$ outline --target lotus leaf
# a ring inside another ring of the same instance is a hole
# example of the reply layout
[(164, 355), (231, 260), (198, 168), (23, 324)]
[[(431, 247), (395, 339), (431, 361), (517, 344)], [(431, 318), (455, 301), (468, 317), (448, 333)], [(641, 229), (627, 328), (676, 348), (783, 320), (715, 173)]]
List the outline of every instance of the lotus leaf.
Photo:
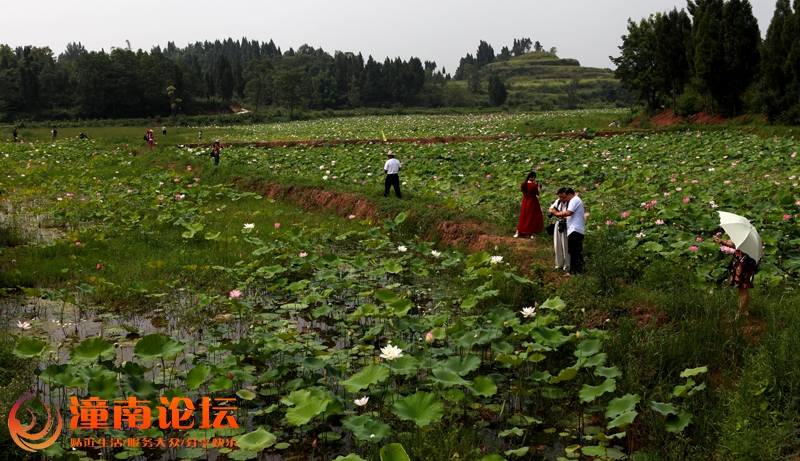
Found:
[(25, 358), (32, 358), (40, 356), (43, 353), (51, 348), (50, 345), (43, 341), (35, 339), (26, 338), (18, 342), (13, 351), (14, 355)]
[(443, 406), (440, 400), (433, 394), (422, 391), (411, 395), (395, 403), (392, 407), (392, 412), (401, 419), (414, 421), (420, 427), (425, 426), (435, 421), (439, 421), (443, 417), (444, 413)]
[(158, 334), (151, 334), (140, 339), (136, 344), (134, 349), (134, 353), (137, 358), (148, 361), (153, 361), (160, 358), (164, 359), (176, 356), (185, 348), (185, 344), (179, 341), (176, 341), (169, 337)]
[(400, 443), (391, 443), (381, 448), (379, 453), (381, 461), (411, 461), (408, 455), (403, 447)]
[(359, 440), (365, 441), (373, 443), (378, 443), (391, 435), (391, 430), (390, 426), (371, 416), (365, 415), (351, 416), (343, 419), (342, 423), (346, 428), (350, 429)]
[(259, 452), (271, 446), (275, 443), (276, 439), (274, 435), (260, 427), (254, 431), (241, 436), (237, 437), (236, 442), (238, 446), (246, 450)]
[(71, 349), (70, 360), (76, 363), (91, 362), (105, 360), (112, 360), (115, 356), (115, 350), (113, 346), (103, 339), (98, 337), (93, 337), (83, 341), (76, 347)]

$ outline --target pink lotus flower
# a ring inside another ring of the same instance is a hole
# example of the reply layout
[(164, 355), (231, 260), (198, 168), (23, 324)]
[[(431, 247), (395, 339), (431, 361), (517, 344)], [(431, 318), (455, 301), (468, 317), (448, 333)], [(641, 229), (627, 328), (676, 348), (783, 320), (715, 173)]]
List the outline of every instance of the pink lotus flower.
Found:
[(274, 227), (277, 228), (275, 229), (280, 228), (280, 223), (276, 222), (274, 225)]
[(297, 255), (301, 258), (303, 258), (307, 257), (308, 253), (304, 252), (301, 252)]
[(696, 242), (702, 242), (703, 239), (701, 237), (697, 237), (696, 240)]
[(689, 250), (693, 252), (694, 252), (698, 251), (698, 247), (693, 245), (689, 247)]
[(655, 222), (656, 225), (664, 225), (665, 223), (666, 222), (660, 219), (657, 219)]
[(435, 339), (433, 333), (430, 331), (426, 333), (425, 339), (426, 343), (431, 344), (433, 343)]
[(76, 241), (75, 244), (76, 246), (80, 246), (81, 244), (81, 242), (80, 241)]
[(791, 218), (791, 215), (787, 214), (784, 214), (783, 217), (784, 220), (787, 220)]
[(688, 197), (684, 197), (683, 200), (683, 202), (688, 203), (690, 200), (690, 198)]
[(102, 265), (101, 264), (97, 264), (96, 268), (97, 270), (101, 270), (102, 269)]
[(680, 187), (676, 187), (675, 189), (676, 191), (680, 191), (683, 189)]
[(621, 213), (621, 216), (624, 218), (626, 218), (630, 216), (630, 213), (627, 211), (625, 211)]
[(487, 173), (486, 178), (491, 178), (491, 176), (492, 175), (488, 174)]
[(241, 296), (242, 292), (238, 290), (234, 289), (229, 294), (230, 297), (233, 298), (237, 298)]
[(192, 170), (191, 166), (187, 166), (187, 171), (191, 171)]
[(607, 220), (605, 224), (608, 226), (610, 226), (614, 225), (614, 222), (610, 220)]
[(356, 218), (356, 215), (352, 214), (347, 218), (352, 219)]

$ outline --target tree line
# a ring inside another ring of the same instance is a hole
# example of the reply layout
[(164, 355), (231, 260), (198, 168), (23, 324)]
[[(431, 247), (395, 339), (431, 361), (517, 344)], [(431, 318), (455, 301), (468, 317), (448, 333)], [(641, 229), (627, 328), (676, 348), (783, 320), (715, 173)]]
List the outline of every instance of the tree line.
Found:
[(180, 48), (170, 42), (166, 48), (155, 47), (149, 52), (116, 47), (110, 51), (88, 51), (79, 43), (69, 43), (64, 52), (56, 57), (48, 47), (25, 46), (12, 49), (6, 45), (0, 45), (0, 119), (10, 121), (22, 119), (127, 118), (166, 116), (172, 114), (197, 114), (226, 107), (232, 102), (246, 103), (257, 109), (267, 106), (287, 108), (291, 117), (294, 110), (308, 108), (317, 110), (374, 107), (435, 107), (460, 104), (447, 96), (444, 87), (450, 77), (433, 62), (422, 62), (419, 58), (374, 60), (370, 55), (366, 60), (359, 54), (338, 51), (332, 55), (307, 45), (282, 52), (273, 42), (261, 43), (245, 39), (197, 43)]
[(788, 0), (778, 0), (773, 18), (763, 40), (749, 0), (688, 0), (687, 9), (654, 14), (637, 22), (628, 19), (627, 34), (622, 37), (621, 56), (609, 58), (617, 67), (615, 74), (625, 88), (630, 89), (652, 111), (666, 106), (680, 114), (693, 114), (702, 110), (734, 116), (747, 112), (765, 113), (773, 120), (795, 124), (800, 122), (800, 5), (796, 0), (793, 7)]

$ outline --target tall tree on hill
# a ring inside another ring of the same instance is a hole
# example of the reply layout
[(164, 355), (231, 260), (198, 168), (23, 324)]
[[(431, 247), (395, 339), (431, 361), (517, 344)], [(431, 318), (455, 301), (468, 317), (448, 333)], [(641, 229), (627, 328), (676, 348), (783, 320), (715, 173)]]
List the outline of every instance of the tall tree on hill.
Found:
[(306, 101), (305, 90), (303, 83), (304, 73), (298, 69), (278, 72), (275, 79), (275, 87), (277, 100), (281, 106), (289, 110), (289, 118), (293, 120), (293, 115), (295, 108), (303, 107)]
[(722, 22), (723, 30), (724, 68), (723, 79), (725, 92), (718, 97), (725, 111), (729, 114), (736, 115), (742, 110), (742, 96), (754, 80), (757, 73), (760, 61), (759, 49), (761, 45), (761, 36), (757, 21), (753, 14), (751, 5), (748, 0), (730, 0), (724, 5)]
[(481, 40), (478, 47), (476, 55), (476, 67), (480, 68), (495, 61), (495, 54), (493, 48), (485, 41)]
[(240, 99), (244, 97), (244, 90), (246, 82), (242, 76), (243, 71), (243, 67), (239, 61), (235, 61), (232, 67), (233, 88), (234, 92)]
[(693, 28), (694, 71), (702, 86), (707, 109), (710, 105), (710, 112), (714, 114), (714, 98), (722, 95), (724, 84), (725, 50), (724, 49), (722, 20), (723, 6), (723, 0), (705, 0), (702, 2), (698, 1), (697, 6), (693, 13), (693, 17), (695, 24)]
[(532, 44), (531, 38), (522, 38), (518, 40), (514, 39), (512, 48), (512, 52), (515, 57), (520, 56), (530, 51)]
[(628, 34), (622, 36), (623, 44), (618, 47), (622, 53), (618, 58), (609, 57), (616, 66), (615, 77), (620, 80), (622, 86), (634, 92), (639, 100), (644, 100), (650, 110), (654, 110), (658, 104), (658, 91), (656, 69), (656, 61), (657, 47), (654, 22), (652, 15), (649, 19), (642, 19), (638, 24), (629, 18), (627, 28)]
[(655, 83), (661, 93), (671, 95), (673, 111), (677, 110), (677, 99), (678, 95), (689, 81), (690, 77), (690, 67), (687, 57), (687, 47), (691, 42), (691, 20), (684, 10), (673, 9), (669, 12), (656, 14), (654, 24), (655, 42), (656, 46), (654, 59), (655, 67)]
[[(774, 120), (779, 114), (798, 102), (798, 90), (800, 90), (800, 83), (798, 74), (793, 71), (798, 63), (793, 68), (790, 56), (794, 55), (796, 59), (800, 58), (800, 39), (798, 35), (800, 23), (800, 8), (796, 8), (793, 12), (790, 0), (778, 0), (774, 14), (767, 31), (762, 50), (762, 61), (763, 81), (765, 93), (764, 99), (768, 116)], [(792, 53), (793, 47), (796, 51)]]
[(229, 103), (233, 95), (234, 83), (232, 70), (228, 60), (224, 55), (220, 55), (216, 63), (214, 70), (214, 79), (215, 91), (224, 103)]
[(473, 67), (471, 68), (475, 68), (477, 64), (475, 59), (469, 52), (466, 56), (460, 59), (459, 66), (454, 74), (453, 78), (457, 80), (463, 80), (467, 78), (466, 69), (468, 65)]
[(488, 83), (488, 91), (490, 102), (495, 107), (502, 105), (506, 101), (507, 97), (507, 91), (505, 86), (499, 76), (493, 74), (489, 76)]
[(272, 76), (274, 69), (269, 60), (252, 59), (243, 72), (243, 78), (245, 81), (245, 93), (255, 105), (255, 111), (257, 112), (262, 103), (266, 102), (265, 99), (268, 93), (272, 80)]

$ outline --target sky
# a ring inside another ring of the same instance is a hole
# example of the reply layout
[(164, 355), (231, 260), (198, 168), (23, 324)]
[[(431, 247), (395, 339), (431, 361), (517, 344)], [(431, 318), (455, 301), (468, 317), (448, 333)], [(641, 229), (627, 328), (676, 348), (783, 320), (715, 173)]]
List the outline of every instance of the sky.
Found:
[[(125, 47), (128, 39), (133, 50), (148, 50), (157, 45), (164, 47), (170, 40), (180, 47), (197, 42), (243, 38), (265, 42), (271, 40), (284, 51), (306, 44), (332, 54), (336, 51), (362, 53), (365, 61), (369, 55), (381, 62), (387, 57), (407, 60), (411, 57), (437, 62), (437, 69), (453, 74), (461, 58), (468, 53), (475, 55), (480, 40), (487, 41), (498, 54), (503, 46), (512, 47), (514, 39), (526, 37), (548, 49), (555, 46), (559, 57), (578, 59), (584, 67), (614, 68), (608, 56), (618, 56), (628, 18), (637, 21), (652, 14), (686, 7), (686, 1), (660, 0), (295, 0), (290, 1), (242, 0), (233, 1), (187, 0), (27, 0), (3, 8), (5, 19), (0, 30), (0, 43), (14, 47), (29, 45), (50, 48), (56, 56), (64, 51), (69, 42), (80, 42), (88, 51)], [(750, 0), (763, 38), (774, 12), (776, 0)]]

